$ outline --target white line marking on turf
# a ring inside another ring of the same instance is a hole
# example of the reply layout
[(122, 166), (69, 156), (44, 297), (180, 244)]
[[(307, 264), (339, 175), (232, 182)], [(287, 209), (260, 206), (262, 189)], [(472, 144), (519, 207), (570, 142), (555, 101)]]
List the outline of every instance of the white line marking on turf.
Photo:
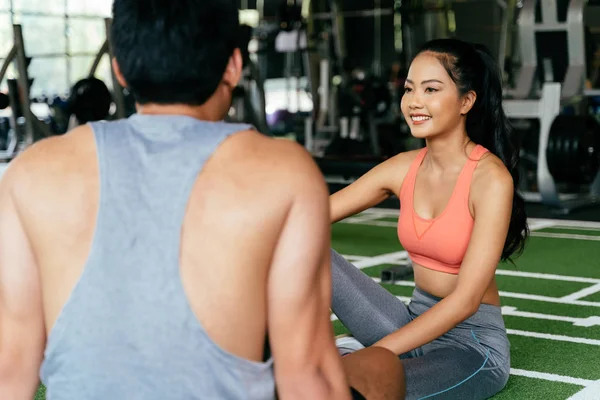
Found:
[(563, 275), (552, 274), (536, 273), (516, 271), (510, 270), (498, 269), (496, 272), (497, 275), (532, 278), (550, 280), (563, 281), (567, 282), (596, 283), (600, 283), (600, 279), (592, 278)]
[(515, 307), (508, 306), (504, 306), (501, 308), (503, 316), (512, 316), (535, 319), (550, 320), (565, 322), (571, 322), (574, 326), (589, 327), (596, 326), (600, 326), (600, 316), (593, 316), (585, 318), (580, 318), (556, 315), (537, 313), (528, 312), (520, 311)]
[(522, 299), (527, 300), (531, 300), (559, 304), (573, 305), (593, 307), (600, 307), (600, 302), (595, 302), (576, 300), (563, 300), (559, 298), (520, 293), (506, 292), (501, 291), (500, 294), (501, 297)]
[(393, 222), (385, 221), (367, 221), (361, 220), (357, 221), (352, 219), (348, 220), (345, 220), (341, 223), (349, 224), (366, 225), (370, 226), (389, 227), (393, 227), (393, 228), (397, 227), (397, 223)]
[(600, 346), (600, 340), (568, 336), (562, 335), (558, 335), (543, 333), (518, 330), (510, 329), (506, 329), (507, 333), (510, 335), (522, 336), (548, 340), (566, 342), (582, 344)]
[(548, 228), (555, 227), (556, 224), (554, 222), (547, 220), (533, 220), (529, 219), (528, 222), (529, 227), (532, 232), (534, 231)]
[(571, 226), (567, 226), (555, 225), (551, 227), (555, 229), (566, 230), (576, 230), (583, 231), (596, 232), (600, 232), (600, 227), (589, 227)]
[[(526, 272), (501, 269), (497, 269), (496, 274), (498, 275), (533, 278), (540, 279), (552, 280), (570, 282), (591, 283), (593, 284), (600, 283), (600, 279), (594, 278), (581, 277), (564, 275), (550, 274)], [(395, 258), (396, 257), (391, 256), (397, 253), (392, 253), (388, 254), (384, 254), (378, 257), (383, 260), (382, 264), (395, 264)], [(396, 264), (404, 264), (406, 257), (397, 262)], [(385, 257), (390, 256), (389, 259)], [(344, 254), (343, 257), (347, 257)], [(365, 257), (366, 260), (369, 257)]]
[(360, 213), (357, 215), (370, 214), (379, 215), (387, 217), (391, 216), (396, 218), (399, 214), (399, 209), (376, 208), (371, 208)]
[[(561, 239), (582, 240), (589, 241), (600, 241), (600, 236), (575, 234), (559, 233), (541, 232), (537, 232), (532, 229), (531, 230), (530, 236), (533, 237), (548, 238)], [(397, 228), (397, 222), (382, 221), (361, 219), (348, 219), (340, 222), (342, 223), (349, 224), (362, 225), (384, 227)], [(544, 226), (546, 228), (554, 225)]]
[[(344, 255), (344, 259), (345, 258), (350, 262), (355, 262), (371, 258), (366, 256), (348, 255)], [(600, 283), (600, 280), (599, 281)]]
[(511, 368), (510, 372), (512, 376), (513, 375), (556, 382), (560, 382), (582, 386), (589, 386), (595, 383), (594, 381), (585, 379), (576, 378), (554, 374), (518, 369)]
[[(590, 221), (564, 220), (558, 219), (536, 218), (528, 218), (528, 223), (534, 226), (544, 224), (546, 228), (551, 227), (561, 228), (562, 227), (585, 228), (595, 228), (600, 229), (600, 222)], [(372, 208), (362, 212), (357, 215), (368, 214), (380, 215), (382, 217), (398, 217), (399, 213), (399, 209), (377, 208)]]
[[(415, 283), (412, 281), (397, 280), (392, 283), (388, 283), (396, 286), (413, 287), (415, 286)], [(371, 278), (376, 282), (381, 284), (381, 279), (376, 277)]]
[(585, 388), (580, 391), (566, 400), (598, 400), (600, 392), (600, 380), (593, 382)]
[(376, 266), (383, 264), (389, 264), (398, 263), (408, 258), (408, 253), (405, 251), (398, 251), (398, 252), (383, 254), (378, 256), (367, 258), (358, 262), (354, 263), (354, 266), (360, 269)]
[(389, 216), (385, 215), (381, 215), (376, 213), (363, 213), (350, 217), (346, 218), (345, 221), (362, 222), (368, 222), (376, 220), (380, 218), (386, 218)]
[(540, 232), (532, 232), (530, 236), (534, 237), (552, 238), (563, 239), (584, 240), (591, 241), (600, 241), (600, 236), (589, 235), (571, 234), (556, 233)]
[(576, 292), (561, 298), (563, 300), (571, 301), (574, 300), (580, 300), (578, 299), (584, 298), (595, 293), (600, 292), (600, 283), (595, 284), (595, 285), (588, 287)]
[[(519, 330), (511, 329), (507, 329), (506, 332), (510, 335), (529, 337), (548, 340), (581, 344), (600, 346), (600, 340), (577, 337), (534, 332)], [(407, 304), (412, 300), (408, 297), (400, 296), (396, 296), (399, 300), (406, 304)], [(330, 317), (331, 321), (335, 321), (339, 319), (333, 312)]]
[[(551, 297), (535, 295), (531, 294), (519, 293), (508, 292), (500, 291), (499, 293), (501, 297), (510, 298), (529, 300), (552, 303), (558, 304), (573, 305), (593, 307), (600, 307), (600, 302), (595, 302), (576, 300), (564, 300), (560, 298)], [(414, 287), (414, 282), (410, 281), (395, 281), (393, 285)], [(371, 278), (376, 282), (381, 283), (380, 278), (375, 277)]]
[[(557, 219), (532, 218), (528, 218), (528, 222), (531, 230), (543, 229), (552, 227), (557, 228), (571, 228), (575, 229), (580, 228), (600, 229), (600, 222), (590, 221), (563, 220)], [(392, 217), (397, 218), (399, 214), (399, 209), (372, 208), (340, 222), (344, 222), (360, 216), (364, 216), (368, 215), (373, 218), (387, 218)], [(394, 222), (392, 225), (384, 224), (380, 226), (397, 226)]]
[(530, 218), (527, 222), (531, 223), (534, 221), (545, 221), (549, 223), (553, 223), (555, 228), (564, 228), (568, 227), (573, 228), (587, 228), (600, 229), (600, 222), (590, 221), (561, 220), (549, 219), (538, 219)]

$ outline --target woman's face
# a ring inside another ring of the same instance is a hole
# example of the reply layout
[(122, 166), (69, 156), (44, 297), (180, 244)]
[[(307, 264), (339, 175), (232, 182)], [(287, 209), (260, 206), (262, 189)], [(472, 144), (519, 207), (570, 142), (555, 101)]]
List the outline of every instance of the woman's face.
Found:
[(431, 53), (426, 52), (417, 56), (411, 64), (405, 84), (405, 92), (401, 101), (401, 109), (413, 136), (418, 138), (427, 139), (454, 131), (464, 126), (466, 113), (472, 104), (465, 96), (461, 96), (456, 85), (452, 80), (439, 60)]

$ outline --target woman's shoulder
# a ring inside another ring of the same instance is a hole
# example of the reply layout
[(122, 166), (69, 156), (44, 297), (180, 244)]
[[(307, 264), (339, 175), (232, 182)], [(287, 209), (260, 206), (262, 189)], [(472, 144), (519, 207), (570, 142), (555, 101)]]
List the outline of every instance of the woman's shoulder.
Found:
[(396, 195), (399, 195), (402, 186), (405, 178), (410, 170), (411, 166), (415, 161), (423, 149), (416, 149), (403, 152), (397, 154), (380, 163), (367, 174), (370, 176), (377, 176), (381, 186), (392, 192)]
[(408, 167), (412, 164), (425, 148), (420, 148), (418, 149), (405, 151), (398, 154), (385, 161), (391, 164), (395, 164), (397, 166), (403, 166)]
[(471, 192), (475, 194), (474, 198), (480, 198), (489, 195), (512, 194), (514, 191), (514, 181), (510, 172), (502, 160), (494, 154), (488, 151), (482, 155), (474, 172), (471, 185)]

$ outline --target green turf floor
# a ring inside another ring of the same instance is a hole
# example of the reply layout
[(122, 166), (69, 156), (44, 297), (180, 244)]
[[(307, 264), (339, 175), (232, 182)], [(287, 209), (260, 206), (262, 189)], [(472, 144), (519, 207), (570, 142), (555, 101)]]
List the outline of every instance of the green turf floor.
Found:
[[(588, 386), (600, 384), (600, 288), (586, 290), (600, 283), (600, 224), (593, 226), (569, 222), (569, 226), (561, 226), (558, 221), (541, 221), (544, 225), (539, 230), (532, 222), (532, 234), (524, 254), (512, 264), (500, 263), (497, 280), (501, 294), (504, 317), (511, 344), (511, 376), (505, 389), (495, 396), (494, 400), (517, 399), (566, 400)], [(393, 263), (384, 256), (403, 251), (396, 236), (395, 217), (385, 210), (372, 210), (360, 216), (334, 225), (332, 231), (332, 244), (336, 250), (356, 263), (368, 261), (372, 257), (383, 256), (382, 263), (361, 269), (368, 275), (376, 278)], [(382, 285), (390, 292), (405, 299), (411, 296), (413, 289), (410, 277), (404, 281)], [(346, 333), (346, 328), (338, 321), (334, 321), (335, 334)], [(584, 399), (600, 400), (600, 385), (597, 394)]]
[[(499, 267), (497, 281), (501, 293), (504, 317), (511, 344), (511, 376), (507, 385), (493, 400), (565, 400), (589, 386), (600, 384), (600, 285), (595, 291), (579, 292), (600, 283), (600, 223), (596, 225), (571, 223), (568, 227), (542, 221), (544, 225), (538, 230), (532, 222), (532, 236), (523, 255), (515, 261), (515, 265), (503, 262)], [(398, 217), (385, 210), (372, 210), (358, 217), (332, 226), (332, 245), (341, 254), (359, 260), (368, 260), (373, 257), (402, 251), (396, 235), (395, 221)], [(412, 295), (413, 285), (410, 278), (406, 281), (382, 285), (394, 295), (408, 298)], [(375, 278), (379, 277), (382, 270), (394, 264), (388, 260), (383, 260), (363, 269), (365, 273)], [(335, 334), (346, 333), (345, 327), (338, 321), (334, 321)], [(42, 386), (35, 399), (43, 400), (45, 391)], [(585, 400), (600, 400), (600, 385), (597, 396), (585, 397)]]

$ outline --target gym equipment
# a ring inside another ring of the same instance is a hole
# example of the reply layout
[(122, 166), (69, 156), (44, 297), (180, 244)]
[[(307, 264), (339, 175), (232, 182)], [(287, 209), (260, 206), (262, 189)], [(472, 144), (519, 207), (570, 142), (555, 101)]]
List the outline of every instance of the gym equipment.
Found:
[(286, 1), (281, 1), (278, 9), (277, 18), (280, 24), (280, 28), (284, 31), (291, 31), (299, 28), (302, 24), (302, 7), (301, 3), (297, 0), (284, 0)]
[(386, 284), (392, 284), (396, 281), (405, 279), (413, 275), (414, 271), (411, 266), (397, 266), (387, 269), (381, 271), (380, 277), (381, 283)]
[[(383, 153), (379, 138), (379, 125), (394, 120), (397, 109), (392, 107), (394, 99), (392, 86), (383, 78), (382, 67), (382, 32), (381, 19), (385, 16), (393, 16), (393, 8), (383, 8), (380, 0), (374, 2), (374, 10), (343, 10), (343, 3), (336, 1), (311, 2), (306, 18), (309, 59), (307, 72), (313, 97), (313, 118), (305, 123), (305, 146), (315, 157), (369, 155), (381, 159)], [(353, 31), (346, 31), (345, 25), (357, 24), (365, 18), (372, 19), (374, 30), (365, 33), (373, 36), (373, 62), (365, 62), (362, 54), (349, 55), (345, 42)], [(354, 153), (337, 153), (342, 150)], [(365, 148), (358, 152), (360, 146)], [(352, 143), (348, 139), (357, 141)]]
[(135, 113), (135, 100), (127, 88), (123, 88), (118, 82), (111, 62), (111, 73), (112, 93), (105, 82), (95, 77), (98, 68), (104, 56), (113, 57), (109, 38), (112, 21), (110, 18), (104, 18), (106, 38), (98, 51), (87, 76), (79, 81), (72, 87), (67, 103), (66, 112), (71, 119), (68, 128), (94, 121), (126, 118)]
[[(111, 72), (113, 92), (112, 93), (113, 100), (115, 104), (115, 109), (113, 118), (120, 119), (128, 117), (131, 113), (130, 106), (127, 105), (132, 101), (130, 99), (126, 99), (126, 90), (119, 83), (117, 79), (111, 61)], [(100, 48), (94, 60), (88, 76), (89, 78), (93, 78), (102, 59), (106, 54), (112, 61), (113, 55), (109, 38), (111, 29), (112, 19), (110, 18), (104, 18), (105, 24), (106, 39)]]
[(408, 259), (399, 265), (389, 268), (382, 270), (380, 274), (381, 283), (387, 283), (391, 284), (398, 280), (402, 280), (407, 278), (413, 275), (414, 273), (410, 259)]
[(68, 101), (68, 111), (76, 117), (78, 124), (82, 125), (90, 122), (104, 120), (108, 118), (112, 101), (112, 97), (108, 88), (104, 82), (94, 77), (89, 77), (80, 80), (73, 86)]
[[(557, 1), (545, 0), (539, 3), (541, 20), (536, 23), (536, 1), (524, 2), (518, 18), (520, 54), (522, 65), (516, 80), (516, 88), (506, 88), (505, 111), (508, 117), (513, 119), (526, 118), (540, 120), (536, 176), (541, 202), (553, 208), (556, 212), (566, 214), (577, 208), (597, 204), (600, 193), (600, 175), (598, 171), (598, 127), (587, 115), (586, 96), (592, 95), (585, 90), (586, 67), (584, 49), (584, 24), (583, 17), (586, 4), (584, 0), (572, 0), (568, 5), (565, 22), (559, 22), (557, 16)], [(558, 189), (561, 183), (577, 184), (590, 184), (586, 194), (561, 194)], [(574, 116), (560, 115), (562, 105), (568, 102), (573, 106), (576, 112)], [(538, 51), (540, 42), (550, 40), (552, 53)], [(531, 193), (523, 193), (526, 200), (535, 200)]]
[(10, 101), (9, 96), (4, 93), (0, 93), (0, 110), (3, 110), (9, 107), (10, 105)]
[(15, 151), (17, 144), (17, 138), (14, 130), (11, 126), (11, 122), (10, 118), (6, 117), (0, 117), (0, 160), (10, 160)]
[(403, 54), (407, 64), (414, 58), (419, 48), (425, 43), (430, 40), (438, 38), (446, 38), (450, 36), (452, 30), (449, 21), (451, 18), (451, 13), (450, 8), (447, 2), (435, 0), (411, 0), (407, 1), (395, 2), (395, 11), (400, 20), (401, 38), (401, 42), (398, 50)]
[(10, 140), (10, 144), (5, 151), (0, 151), (0, 158), (5, 159), (11, 159), (24, 149), (40, 138), (51, 136), (53, 132), (31, 111), (30, 87), (34, 80), (29, 78), (27, 69), (32, 59), (26, 56), (21, 25), (13, 24), (13, 36), (14, 44), (6, 57), (0, 69), (0, 81), (4, 80), (9, 67), (13, 62), (16, 63), (17, 76), (16, 80), (7, 80), (9, 104), (11, 107), (10, 120), (11, 130), (17, 138), (14, 143)]
[[(514, 24), (514, 14), (516, 1), (494, 0), (464, 0), (460, 1), (452, 1), (449, 13), (449, 21), (454, 36), (466, 41), (480, 43), (486, 46), (495, 57), (495, 59), (500, 68), (504, 68), (506, 60), (506, 56), (509, 40), (512, 39), (512, 32), (508, 28)], [(478, 18), (472, 18), (474, 14)]]
[[(516, 88), (507, 88), (507, 94), (513, 98), (522, 99), (540, 95), (542, 85), (546, 82), (562, 82), (561, 94), (562, 98), (568, 98), (583, 94), (586, 72), (584, 22), (583, 18), (586, 0), (571, 0), (569, 4), (565, 22), (558, 21), (556, 0), (545, 0), (540, 3), (541, 22), (536, 22), (536, 1), (530, 1), (524, 2), (519, 14), (518, 20), (519, 52), (521, 67), (517, 77)], [(566, 53), (557, 49), (562, 49), (566, 47)]]
[(284, 136), (295, 131), (295, 116), (296, 115), (285, 109), (280, 109), (282, 110), (277, 110), (271, 113), (266, 116), (270, 134), (274, 136)]
[(597, 175), (600, 165), (600, 123), (592, 116), (564, 115), (558, 115), (554, 120), (551, 126), (546, 153), (549, 171), (555, 181), (578, 184), (590, 184)]
[[(510, 27), (513, 20), (516, 1), (492, 0), (413, 0), (407, 1), (395, 2), (396, 6), (395, 11), (398, 17), (397, 28), (397, 50), (403, 54), (406, 63), (413, 59), (417, 51), (423, 44), (432, 39), (454, 37), (470, 42), (476, 42), (486, 45), (495, 56), (499, 66), (504, 67), (507, 50), (512, 34)], [(472, 17), (477, 14), (477, 18)]]
[(248, 25), (241, 25), (238, 44), (242, 54), (243, 62), (243, 67), (242, 76), (238, 86), (234, 89), (231, 107), (228, 115), (226, 119), (229, 122), (248, 123), (257, 128), (257, 130), (267, 135), (271, 134), (267, 121), (266, 108), (266, 102), (264, 90), (264, 81), (263, 76), (249, 49), (249, 45), (255, 34), (254, 29)]

